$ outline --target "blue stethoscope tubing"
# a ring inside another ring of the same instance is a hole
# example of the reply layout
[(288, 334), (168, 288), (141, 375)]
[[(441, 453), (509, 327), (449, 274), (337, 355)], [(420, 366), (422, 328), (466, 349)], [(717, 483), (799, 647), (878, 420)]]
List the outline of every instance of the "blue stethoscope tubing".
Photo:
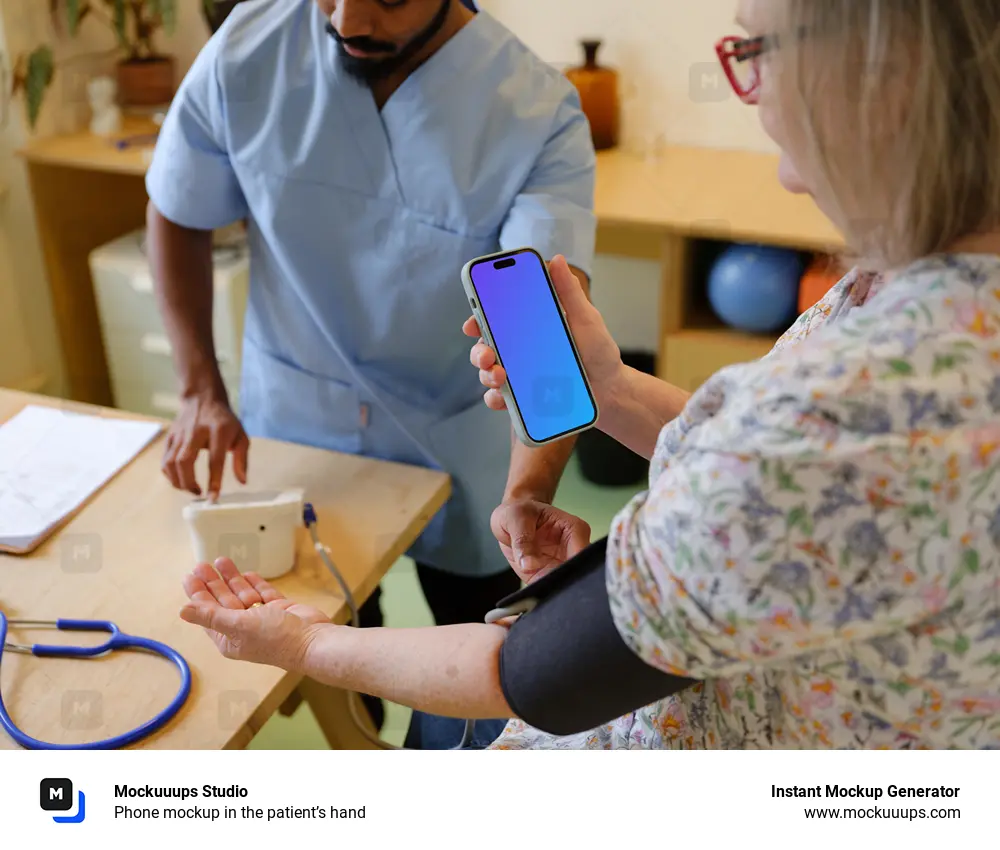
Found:
[[(181, 681), (180, 688), (168, 706), (148, 721), (128, 732), (102, 740), (80, 744), (56, 744), (39, 740), (27, 735), (15, 725), (7, 710), (0, 691), (0, 725), (15, 742), (25, 749), (46, 750), (103, 750), (124, 748), (145, 739), (166, 725), (179, 711), (190, 695), (192, 680), (190, 668), (185, 659), (174, 649), (158, 641), (124, 634), (115, 624), (108, 621), (61, 619), (53, 621), (30, 621), (37, 624), (51, 626), (62, 631), (101, 631), (110, 633), (109, 639), (102, 644), (83, 647), (35, 644), (20, 650), (40, 658), (95, 658), (117, 650), (144, 650), (160, 656), (172, 662), (179, 670)], [(0, 610), (0, 659), (7, 644), (8, 619)]]

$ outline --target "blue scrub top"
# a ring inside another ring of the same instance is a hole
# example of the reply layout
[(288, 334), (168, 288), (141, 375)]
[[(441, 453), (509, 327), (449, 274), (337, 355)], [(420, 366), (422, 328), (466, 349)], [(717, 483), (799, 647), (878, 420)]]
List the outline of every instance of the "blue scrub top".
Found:
[(510, 457), (510, 419), (486, 409), (461, 325), (470, 313), (459, 277), (467, 260), (494, 251), (531, 246), (547, 257), (559, 253), (590, 274), (597, 226), (592, 212), (595, 157), (589, 130), (575, 91), (560, 73), (537, 58), (496, 20), (483, 11), (405, 81), (380, 112), (369, 89), (341, 71), (335, 41), (325, 32), (326, 19), (312, 0), (262, 0), (238, 6), (196, 59), (169, 109), (146, 180), (150, 199), (166, 218), (192, 229), (213, 229), (248, 218), (252, 279), (246, 318), (240, 399), (241, 418), (248, 434), (442, 469), (452, 476), (452, 497), (409, 552), (415, 559), (454, 574), (489, 575), (507, 568), (488, 523), (503, 495)]

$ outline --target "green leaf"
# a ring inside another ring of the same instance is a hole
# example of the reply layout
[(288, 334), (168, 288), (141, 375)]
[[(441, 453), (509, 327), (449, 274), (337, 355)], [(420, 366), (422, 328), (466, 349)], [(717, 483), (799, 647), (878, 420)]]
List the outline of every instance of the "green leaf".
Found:
[(81, 0), (65, 0), (66, 6), (66, 13), (68, 30), (70, 35), (75, 35), (79, 26), (81, 18)]
[(954, 726), (953, 735), (961, 735), (967, 732), (977, 722), (977, 718), (973, 718), (969, 719), (953, 719)]
[(945, 651), (950, 651), (953, 649), (952, 644), (945, 640), (944, 639), (935, 637), (931, 641), (932, 645), (936, 648)]
[(789, 530), (791, 530), (802, 525), (807, 517), (807, 512), (805, 506), (801, 505), (792, 509), (789, 513), (787, 519), (787, 525)]
[(33, 131), (36, 125), (46, 93), (52, 82), (54, 76), (55, 66), (52, 50), (45, 45), (36, 49), (28, 56), (24, 82), (26, 107), (29, 126)]
[(908, 361), (900, 359), (894, 359), (887, 362), (892, 374), (899, 376), (907, 376), (912, 375), (914, 371), (912, 366)]
[(931, 506), (927, 503), (922, 503), (917, 505), (909, 505), (907, 508), (907, 513), (910, 518), (920, 518), (933, 517), (935, 513)]
[(891, 690), (902, 696), (906, 695), (913, 687), (904, 682), (887, 683), (887, 687)]
[(158, 18), (165, 32), (170, 35), (174, 33), (176, 26), (176, 0), (145, 0), (145, 8), (151, 17)]
[(999, 468), (997, 464), (991, 464), (989, 468), (984, 472), (979, 474), (972, 479), (970, 483), (975, 489), (969, 501), (974, 502), (978, 500), (990, 485)]
[(971, 643), (969, 639), (964, 635), (960, 635), (956, 640), (953, 646), (953, 649), (956, 654), (960, 656), (965, 654), (969, 650)]
[(689, 566), (693, 564), (693, 556), (691, 550), (684, 542), (678, 543), (677, 552), (676, 564), (678, 567)]
[(967, 358), (959, 355), (949, 354), (937, 354), (934, 360), (934, 364), (932, 370), (933, 375), (937, 375), (942, 372), (952, 370), (959, 365), (967, 362)]
[(776, 476), (779, 490), (793, 492), (803, 492), (802, 488), (796, 483), (793, 475), (785, 469), (784, 464), (778, 463), (776, 471)]
[(113, 0), (113, 25), (121, 47), (127, 47), (128, 43), (126, 29), (127, 19), (126, 0)]
[(169, 35), (173, 35), (176, 29), (177, 16), (176, 5), (176, 0), (160, 0), (161, 15), (164, 31)]
[(977, 663), (981, 665), (985, 664), (996, 667), (1000, 667), (1000, 652), (995, 651)]
[(967, 549), (963, 556), (963, 566), (967, 572), (974, 575), (978, 573), (980, 568), (980, 561), (978, 551), (973, 549)]

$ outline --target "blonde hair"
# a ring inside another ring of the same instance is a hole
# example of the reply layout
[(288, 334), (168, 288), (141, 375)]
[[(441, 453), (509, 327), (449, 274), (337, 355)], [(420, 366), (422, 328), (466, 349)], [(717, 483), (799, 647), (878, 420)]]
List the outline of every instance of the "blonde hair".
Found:
[(785, 102), (785, 131), (807, 153), (809, 172), (820, 180), (817, 190), (843, 230), (849, 248), (858, 263), (874, 271), (899, 268), (925, 256), (947, 250), (961, 238), (1000, 227), (1000, 0), (788, 0), (772, 7), (781, 19), (775, 23), (779, 46), (764, 57), (777, 96)]

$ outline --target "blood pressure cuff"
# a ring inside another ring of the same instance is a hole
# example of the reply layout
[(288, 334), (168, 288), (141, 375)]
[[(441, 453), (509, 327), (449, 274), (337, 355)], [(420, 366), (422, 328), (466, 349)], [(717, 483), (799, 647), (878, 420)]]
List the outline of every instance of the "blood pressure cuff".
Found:
[(560, 737), (587, 731), (694, 685), (696, 681), (669, 675), (645, 663), (624, 643), (613, 621), (606, 585), (605, 566), (608, 540), (604, 537), (544, 577), (502, 600), (497, 607), (508, 608), (535, 601), (534, 609), (520, 616), (512, 625), (500, 652), (500, 681), (507, 703), (519, 718), (535, 728)]

